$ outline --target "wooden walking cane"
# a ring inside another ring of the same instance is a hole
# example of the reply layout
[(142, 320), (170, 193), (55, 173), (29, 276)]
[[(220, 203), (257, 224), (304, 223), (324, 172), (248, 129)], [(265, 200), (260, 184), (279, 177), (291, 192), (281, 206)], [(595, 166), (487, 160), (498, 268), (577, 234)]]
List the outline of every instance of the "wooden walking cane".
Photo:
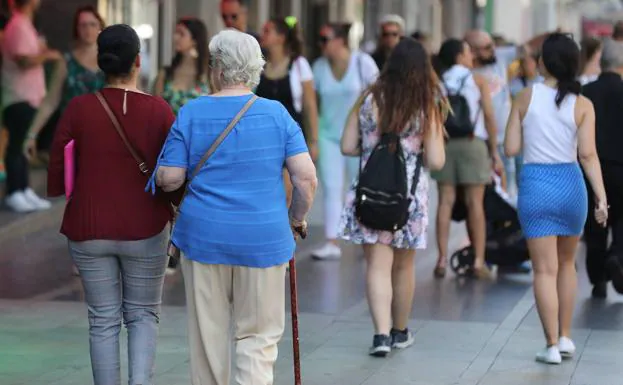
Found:
[[(300, 347), (299, 342), (298, 317), (297, 287), (296, 272), (296, 264), (294, 256), (289, 263), (290, 292), (291, 306), (292, 335), (293, 343), (293, 356), (295, 385), (301, 385)], [(294, 229), (300, 235), (303, 240), (307, 237), (307, 231), (303, 226)]]

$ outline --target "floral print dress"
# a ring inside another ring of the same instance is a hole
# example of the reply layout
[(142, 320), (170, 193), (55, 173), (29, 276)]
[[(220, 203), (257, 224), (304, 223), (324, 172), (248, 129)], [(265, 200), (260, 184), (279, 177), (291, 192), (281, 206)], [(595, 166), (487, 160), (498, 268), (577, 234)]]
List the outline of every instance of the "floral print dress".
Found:
[(73, 98), (79, 96), (101, 90), (105, 85), (105, 76), (103, 72), (98, 70), (94, 71), (85, 67), (75, 58), (71, 52), (67, 52), (64, 56), (67, 67), (67, 75), (62, 96), (62, 100), (60, 108), (63, 110)]
[[(355, 180), (347, 193), (345, 207), (343, 211), (340, 223), (340, 238), (356, 244), (382, 244), (401, 249), (423, 249), (427, 247), (428, 209), (428, 202), (429, 180), (426, 172), (421, 172), (414, 196), (409, 196), (412, 200), (409, 210), (410, 215), (407, 224), (401, 229), (395, 232), (372, 230), (361, 225), (355, 216), (355, 199), (358, 180)], [(359, 113), (360, 130), (362, 142), (362, 167), (365, 165), (373, 150), (380, 139), (373, 107), (372, 96), (368, 96), (362, 104)], [(408, 191), (411, 191), (417, 158), (423, 149), (423, 139), (419, 119), (414, 119), (401, 136), (401, 142), (407, 166), (408, 184)]]
[(204, 82), (200, 82), (193, 88), (186, 90), (179, 90), (174, 88), (171, 81), (166, 81), (164, 87), (162, 97), (171, 107), (176, 116), (183, 105), (192, 100), (204, 95), (209, 95), (210, 91), (208, 83)]

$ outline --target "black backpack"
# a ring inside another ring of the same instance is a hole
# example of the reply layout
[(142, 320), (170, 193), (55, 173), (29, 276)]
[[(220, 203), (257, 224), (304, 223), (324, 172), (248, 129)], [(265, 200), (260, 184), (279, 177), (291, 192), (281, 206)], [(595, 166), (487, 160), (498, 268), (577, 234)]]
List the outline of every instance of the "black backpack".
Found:
[[(408, 179), (405, 160), (400, 141), (400, 136), (392, 133), (385, 133), (373, 150), (364, 168), (360, 172), (358, 184), (356, 188), (355, 214), (359, 222), (366, 227), (375, 230), (381, 230), (394, 232), (404, 227), (409, 219), (409, 208), (411, 200), (408, 194)], [(416, 168), (411, 188), (411, 196), (415, 193), (421, 170), (421, 155), (418, 155)]]
[(471, 74), (463, 78), (457, 91), (452, 93), (446, 85), (447, 97), (451, 110), (445, 122), (445, 128), (450, 138), (463, 138), (472, 136), (474, 134), (475, 126), (475, 122), (472, 122), (471, 111), (468, 101), (461, 93), (468, 78), (470, 78)]

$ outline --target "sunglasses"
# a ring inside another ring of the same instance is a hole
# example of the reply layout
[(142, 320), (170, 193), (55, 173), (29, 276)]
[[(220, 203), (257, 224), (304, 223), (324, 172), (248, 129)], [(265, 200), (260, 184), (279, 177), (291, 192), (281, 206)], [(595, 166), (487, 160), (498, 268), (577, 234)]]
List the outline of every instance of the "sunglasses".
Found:
[(79, 23), (79, 25), (80, 28), (99, 28), (101, 27), (99, 23), (97, 22), (83, 22)]
[(400, 34), (397, 32), (383, 32), (382, 35), (383, 38), (392, 37), (394, 38), (399, 37)]
[(238, 18), (238, 14), (223, 14), (221, 15), (223, 20), (227, 20), (236, 21)]
[(324, 36), (320, 36), (318, 40), (319, 44), (324, 45), (325, 45), (332, 40), (333, 40), (333, 37)]

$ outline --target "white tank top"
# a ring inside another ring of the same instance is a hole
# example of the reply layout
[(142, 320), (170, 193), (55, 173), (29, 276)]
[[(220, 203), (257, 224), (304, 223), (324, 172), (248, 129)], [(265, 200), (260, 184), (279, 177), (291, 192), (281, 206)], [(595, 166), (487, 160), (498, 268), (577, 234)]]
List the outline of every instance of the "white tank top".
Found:
[(526, 114), (522, 122), (523, 132), (523, 158), (525, 164), (534, 163), (544, 163), (548, 164), (561, 163), (572, 163), (577, 161), (578, 146), (577, 141), (577, 125), (575, 121), (575, 106), (578, 96), (571, 94), (566, 95), (559, 108), (554, 102), (558, 91), (543, 84), (533, 84), (531, 100)]

